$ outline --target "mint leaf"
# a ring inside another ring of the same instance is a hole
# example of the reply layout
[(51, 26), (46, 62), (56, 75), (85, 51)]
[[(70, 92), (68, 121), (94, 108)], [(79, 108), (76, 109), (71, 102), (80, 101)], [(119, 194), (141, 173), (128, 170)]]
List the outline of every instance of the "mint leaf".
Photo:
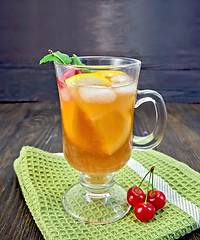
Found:
[(63, 63), (61, 60), (51, 54), (49, 54), (45, 56), (40, 60), (39, 64), (40, 64), (53, 61), (60, 63)]
[(72, 61), (72, 59), (66, 54), (61, 53), (60, 51), (56, 51), (58, 52), (54, 52), (54, 54), (59, 56), (65, 63), (66, 64), (70, 64)]
[(83, 64), (75, 54), (73, 54), (73, 60), (76, 65), (80, 65), (85, 66), (87, 65)]
[[(76, 65), (85, 66), (86, 66), (86, 65), (82, 63), (78, 57), (74, 54), (73, 55), (73, 61)], [(87, 73), (91, 73), (91, 70), (89, 70), (85, 68), (81, 69), (83, 70)]]
[(39, 64), (40, 64), (53, 61), (56, 62), (63, 64), (70, 64), (72, 61), (68, 55), (66, 54), (64, 54), (59, 51), (54, 52), (51, 50), (48, 51), (51, 53), (47, 55), (41, 59)]

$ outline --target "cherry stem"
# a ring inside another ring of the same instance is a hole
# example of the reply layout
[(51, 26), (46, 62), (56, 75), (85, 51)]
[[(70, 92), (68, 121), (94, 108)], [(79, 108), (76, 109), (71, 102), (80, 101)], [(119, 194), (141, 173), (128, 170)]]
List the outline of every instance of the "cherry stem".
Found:
[(152, 173), (152, 195), (155, 195), (153, 184), (153, 170)]
[(66, 64), (62, 58), (60, 57), (50, 49), (49, 48), (48, 52), (56, 57), (62, 62), (65, 64)]
[(150, 170), (150, 174), (148, 183), (147, 192), (145, 200), (145, 204), (147, 204), (147, 198), (150, 184), (151, 176), (153, 172)]
[(148, 171), (143, 178), (135, 192), (138, 193), (139, 191), (139, 189), (145, 179), (150, 172), (151, 171)]

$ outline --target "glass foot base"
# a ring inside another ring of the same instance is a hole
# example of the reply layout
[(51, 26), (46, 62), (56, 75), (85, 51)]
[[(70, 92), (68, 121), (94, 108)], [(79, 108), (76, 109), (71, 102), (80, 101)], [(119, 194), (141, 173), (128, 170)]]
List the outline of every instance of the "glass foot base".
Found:
[(106, 193), (94, 193), (88, 192), (79, 182), (70, 188), (64, 195), (63, 200), (63, 204), (66, 211), (73, 217), (78, 220), (82, 222), (96, 224), (104, 224), (113, 222), (121, 218), (127, 214), (130, 209), (130, 205), (127, 202), (127, 193), (124, 188), (117, 184), (115, 184), (111, 187), (109, 189)]

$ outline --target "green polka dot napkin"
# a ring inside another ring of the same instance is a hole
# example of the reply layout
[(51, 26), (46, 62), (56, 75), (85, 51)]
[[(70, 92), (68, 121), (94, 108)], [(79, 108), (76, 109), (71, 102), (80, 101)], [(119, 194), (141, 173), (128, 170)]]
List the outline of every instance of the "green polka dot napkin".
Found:
[[(154, 165), (156, 166), (155, 170), (154, 187), (164, 192), (168, 201), (163, 209), (158, 210), (154, 218), (148, 222), (140, 222), (134, 215), (133, 209), (123, 218), (113, 223), (102, 225), (94, 225), (79, 222), (70, 216), (64, 209), (62, 202), (62, 198), (64, 193), (68, 188), (79, 180), (79, 173), (70, 166), (62, 156), (55, 155), (35, 148), (26, 146), (21, 150), (19, 158), (14, 161), (14, 168), (16, 173), (26, 202), (35, 221), (45, 239), (52, 240), (67, 239), (78, 240), (103, 240), (110, 239), (123, 240), (132, 239), (137, 240), (176, 239), (200, 227), (200, 174), (188, 167), (188, 166), (154, 150), (144, 151), (132, 151), (132, 157), (126, 166), (116, 173), (116, 181), (127, 189), (134, 185), (138, 185), (140, 181), (147, 171)], [(147, 181), (142, 185), (146, 191)]]

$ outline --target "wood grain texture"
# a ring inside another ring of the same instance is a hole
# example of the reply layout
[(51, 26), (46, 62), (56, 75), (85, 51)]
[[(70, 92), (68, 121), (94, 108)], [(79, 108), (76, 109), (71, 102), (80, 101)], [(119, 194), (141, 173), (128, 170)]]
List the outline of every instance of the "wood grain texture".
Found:
[(157, 1), (151, 0), (142, 0), (138, 1), (128, 0), (114, 0), (110, 1), (104, 0), (78, 0), (74, 1), (68, 0), (50, 1), (28, 1), (22, 0), (18, 2), (11, 0), (9, 1), (0, 1), (0, 54), (0, 101), (35, 101), (58, 100), (57, 96), (54, 72), (51, 63), (44, 66), (38, 66), (39, 60), (46, 54), (48, 49), (59, 50), (70, 55), (74, 53), (78, 55), (104, 55), (134, 57), (139, 59), (143, 62), (140, 83), (140, 89), (150, 88), (161, 92), (167, 102), (200, 102), (200, 82), (199, 78), (200, 70), (199, 64), (200, 58), (200, 47), (199, 43), (200, 35), (200, 1), (196, 0)]
[[(51, 152), (62, 152), (62, 141), (61, 122), (59, 106), (59, 102), (43, 102), (41, 103), (19, 103), (7, 104), (9, 103), (0, 104), (0, 118), (1, 122), (0, 127), (0, 188), (0, 239), (5, 240), (22, 240), (26, 239), (37, 240), (42, 240), (43, 238), (33, 219), (25, 202), (15, 173), (13, 169), (13, 161), (17, 158), (22, 147), (28, 145), (36, 147)], [(178, 160), (187, 164), (196, 171), (200, 172), (200, 150), (199, 146), (200, 138), (200, 104), (167, 104), (168, 116), (168, 123), (165, 135), (162, 142), (156, 149)], [(153, 122), (153, 118), (147, 121), (145, 117), (146, 112), (142, 111), (137, 113), (135, 124), (137, 124), (137, 129), (140, 133), (151, 130), (151, 126), (148, 122)], [(196, 240), (200, 239), (200, 230), (197, 230), (192, 233), (180, 238), (180, 240)], [(141, 117), (143, 118), (142, 124), (136, 121)], [(151, 111), (151, 108), (147, 107), (148, 111)]]

